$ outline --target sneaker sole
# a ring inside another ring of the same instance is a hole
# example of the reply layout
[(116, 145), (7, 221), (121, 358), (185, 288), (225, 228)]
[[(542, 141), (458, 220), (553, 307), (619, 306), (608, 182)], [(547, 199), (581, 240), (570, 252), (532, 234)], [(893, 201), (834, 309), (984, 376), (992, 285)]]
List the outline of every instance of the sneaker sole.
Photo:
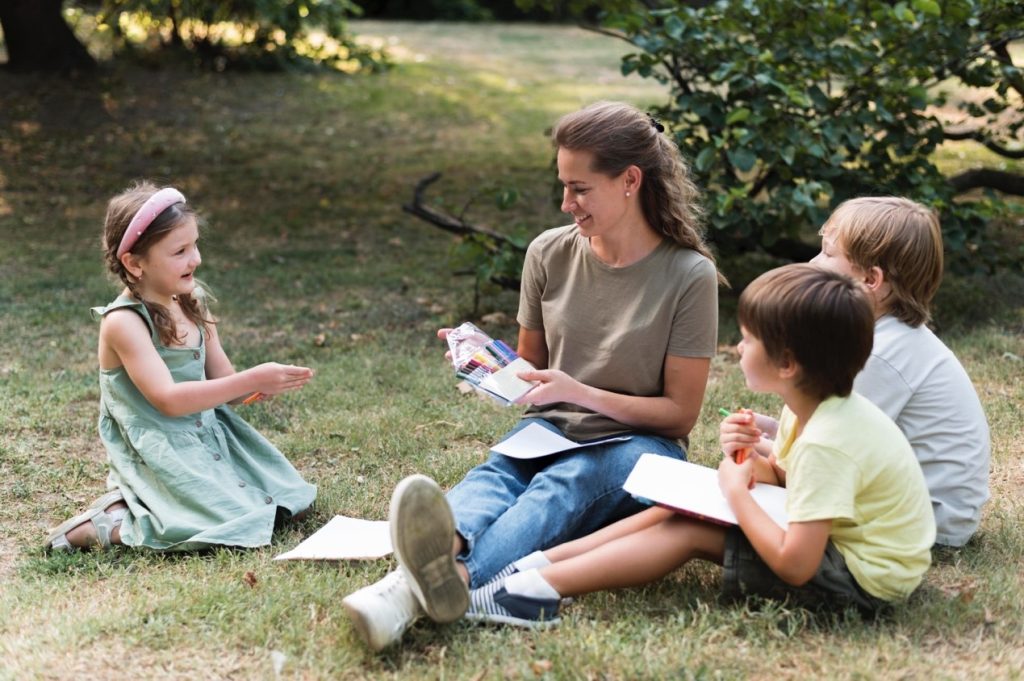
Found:
[(561, 618), (555, 618), (548, 620), (530, 620), (509, 616), (505, 616), (496, 614), (466, 613), (465, 619), (478, 624), (493, 625), (506, 625), (520, 628), (538, 630), (553, 628), (557, 627), (561, 623)]
[(470, 605), (468, 588), (458, 573), (452, 552), (455, 529), (453, 516), (441, 489), (432, 479), (421, 475), (413, 475), (401, 481), (393, 493), (389, 513), (389, 528), (396, 558), (408, 577), (410, 585), (427, 615), (436, 622), (445, 623), (459, 619)]

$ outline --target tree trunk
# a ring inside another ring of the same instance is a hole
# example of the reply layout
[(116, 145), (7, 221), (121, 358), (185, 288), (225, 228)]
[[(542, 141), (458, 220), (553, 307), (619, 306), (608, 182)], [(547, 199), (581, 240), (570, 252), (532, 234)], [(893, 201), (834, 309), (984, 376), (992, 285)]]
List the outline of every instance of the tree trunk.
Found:
[(7, 69), (24, 72), (36, 71), (65, 72), (93, 69), (97, 63), (75, 36), (62, 16), (62, 0), (0, 0), (0, 20), (8, 54)]

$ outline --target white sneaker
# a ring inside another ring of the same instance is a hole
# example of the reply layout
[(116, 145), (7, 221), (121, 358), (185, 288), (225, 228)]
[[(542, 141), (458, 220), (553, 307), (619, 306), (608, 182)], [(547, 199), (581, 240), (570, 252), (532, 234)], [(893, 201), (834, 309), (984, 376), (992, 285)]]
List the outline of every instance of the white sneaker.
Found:
[(378, 651), (399, 641), (408, 627), (424, 613), (409, 584), (401, 568), (393, 571), (377, 582), (356, 591), (344, 598), (342, 602), (344, 608), (365, 642), (372, 650)]
[(393, 493), (389, 514), (390, 531), (396, 559), (409, 580), (409, 585), (428, 617), (439, 623), (451, 622), (461, 617), (467, 610), (469, 603), (468, 588), (458, 572), (452, 551), (455, 537), (455, 523), (449, 506), (439, 486), (431, 479), (422, 475), (413, 475), (402, 480)]

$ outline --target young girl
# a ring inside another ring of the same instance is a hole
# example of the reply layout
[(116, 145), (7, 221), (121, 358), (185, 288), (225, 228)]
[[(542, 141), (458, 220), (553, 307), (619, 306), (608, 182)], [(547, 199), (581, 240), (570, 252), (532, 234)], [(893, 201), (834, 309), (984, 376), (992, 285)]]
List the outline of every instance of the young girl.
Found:
[(91, 309), (100, 322), (99, 352), (101, 398), (99, 430), (110, 460), (109, 491), (84, 512), (59, 525), (47, 538), (46, 547), (58, 550), (120, 544), (168, 550), (188, 550), (213, 545), (253, 547), (268, 544), (278, 514), (287, 519), (306, 510), (314, 500), (316, 488), (306, 483), (281, 453), (224, 404), (300, 389), (314, 373), (305, 367), (267, 363), (236, 373), (221, 345), (216, 324), (193, 274), (200, 263), (197, 218), (179, 191), (142, 182), (114, 197), (108, 205), (102, 242), (108, 269), (124, 283), (124, 290), (109, 306)]
[[(396, 556), (402, 568), (342, 601), (366, 642), (375, 650), (398, 641), (406, 627), (423, 612), (438, 622), (461, 617), (469, 602), (467, 586), (483, 586), (513, 559), (593, 531), (644, 508), (620, 488), (638, 458), (647, 451), (684, 459), (683, 443), (699, 414), (717, 338), (717, 287), (721, 279), (700, 231), (699, 193), (675, 144), (656, 120), (628, 104), (600, 102), (563, 117), (552, 130), (559, 180), (564, 187), (562, 209), (574, 222), (542, 233), (530, 245), (524, 263), (519, 310), (518, 354), (538, 368), (519, 377), (539, 383), (521, 401), (531, 405), (517, 429), (534, 423), (580, 442), (620, 434), (630, 439), (529, 460), (513, 459), (495, 452), (444, 496), (421, 476), (395, 490), (390, 517)], [(437, 523), (452, 523), (449, 534), (434, 532)]]

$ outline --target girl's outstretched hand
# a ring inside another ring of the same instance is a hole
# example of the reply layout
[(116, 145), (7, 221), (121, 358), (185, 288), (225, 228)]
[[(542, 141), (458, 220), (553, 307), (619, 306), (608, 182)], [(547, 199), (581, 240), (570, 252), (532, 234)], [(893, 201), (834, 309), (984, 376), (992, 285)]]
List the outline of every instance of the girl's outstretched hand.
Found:
[(256, 390), (264, 395), (274, 395), (302, 388), (315, 375), (311, 368), (268, 362), (253, 368), (257, 373), (259, 382)]
[(720, 443), (722, 451), (730, 458), (735, 458), (736, 451), (743, 450), (753, 450), (760, 441), (761, 437), (761, 430), (757, 427), (754, 413), (749, 410), (733, 413), (723, 419), (720, 424)]
[(515, 402), (518, 404), (544, 405), (561, 402), (579, 404), (579, 394), (585, 386), (561, 370), (546, 369), (544, 370), (523, 371), (516, 374), (519, 378), (528, 381), (539, 383)]

